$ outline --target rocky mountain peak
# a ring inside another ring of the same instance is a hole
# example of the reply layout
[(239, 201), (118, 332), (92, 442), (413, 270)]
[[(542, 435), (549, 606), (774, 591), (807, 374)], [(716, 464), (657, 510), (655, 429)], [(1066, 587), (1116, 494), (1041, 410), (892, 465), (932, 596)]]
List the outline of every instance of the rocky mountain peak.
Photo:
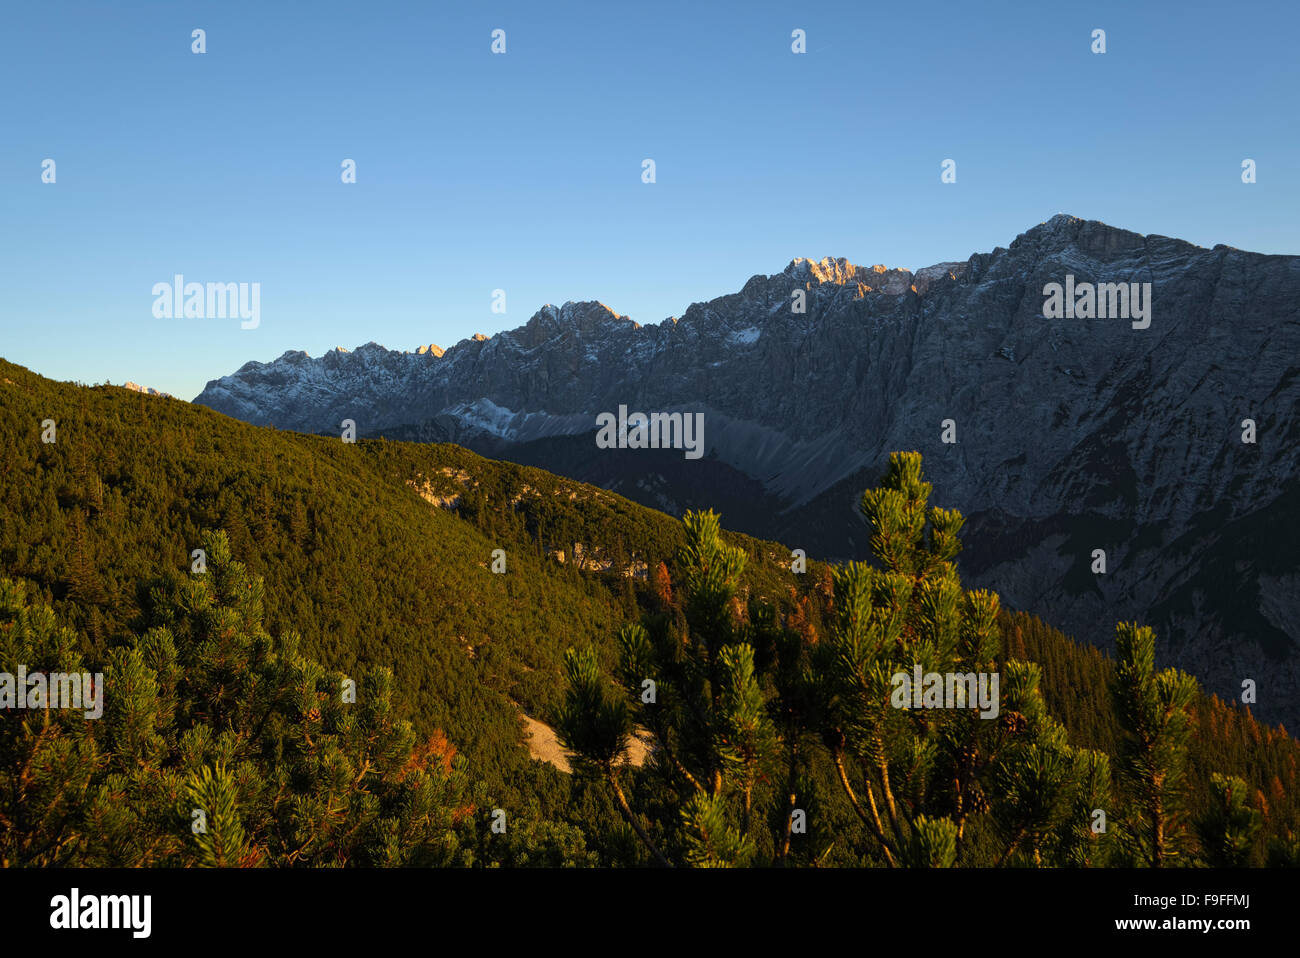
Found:
[[(819, 260), (800, 257), (793, 260), (784, 272), (801, 279), (811, 279), (820, 284), (825, 283), (843, 285), (855, 282), (866, 271), (861, 267), (854, 265), (844, 258), (825, 257)], [(884, 271), (884, 267), (879, 267), (879, 271)], [(872, 271), (878, 269), (872, 266)]]
[(151, 396), (167, 398), (174, 398), (169, 394), (144, 385), (138, 384), (132, 381), (127, 381), (123, 386), (125, 389)]
[(1023, 233), (1010, 244), (1011, 251), (1035, 251), (1042, 256), (1073, 249), (1086, 254), (1120, 255), (1144, 248), (1151, 237), (1112, 226), (1096, 220), (1086, 220), (1068, 214), (1061, 213)]
[(523, 327), (509, 332), (511, 338), (528, 348), (538, 346), (558, 337), (586, 339), (598, 338), (619, 328), (640, 329), (640, 325), (598, 301), (567, 301), (561, 306), (547, 304), (537, 311)]
[(946, 262), (923, 268), (915, 272), (902, 268), (891, 268), (881, 264), (864, 267), (855, 265), (844, 258), (827, 257), (820, 260), (795, 258), (781, 275), (803, 283), (817, 285), (856, 286), (858, 296), (873, 292), (896, 296), (912, 291), (922, 296), (935, 282), (945, 278), (955, 279), (965, 271), (967, 264), (963, 262)]

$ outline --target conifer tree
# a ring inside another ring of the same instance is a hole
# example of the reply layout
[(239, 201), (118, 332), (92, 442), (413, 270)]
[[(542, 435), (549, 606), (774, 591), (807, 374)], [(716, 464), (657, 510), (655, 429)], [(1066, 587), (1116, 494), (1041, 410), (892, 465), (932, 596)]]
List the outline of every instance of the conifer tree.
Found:
[[(764, 816), (755, 816), (756, 793), (779, 758), (782, 746), (755, 663), (754, 630), (738, 617), (735, 602), (746, 559), (745, 551), (722, 541), (717, 514), (688, 512), (683, 520), (687, 539), (679, 560), (687, 630), (683, 635), (661, 627), (651, 634), (642, 624), (625, 627), (618, 635), (620, 696), (606, 693), (592, 653), (570, 653), (565, 704), (558, 723), (561, 741), (614, 786), (622, 813), (658, 861), (667, 860), (629, 809), (611, 764), (622, 752), (634, 718), (651, 733), (655, 746), (652, 768), (681, 795), (681, 821), (665, 823), (684, 863), (702, 866), (739, 866), (753, 861), (758, 849), (749, 831)], [(773, 796), (762, 795), (765, 806)]]
[(933, 673), (988, 671), (997, 653), (996, 597), (986, 593), (963, 594), (952, 561), (961, 546), (956, 535), (965, 520), (957, 511), (926, 507), (931, 485), (922, 480), (919, 453), (895, 453), (880, 487), (864, 492), (861, 508), (870, 525), (872, 550), (881, 567), (852, 562), (834, 574), (835, 627), (818, 663), (824, 696), (823, 735), (845, 796), (874, 839), (886, 864), (951, 864), (959, 854), (968, 816), (985, 807), (977, 776), (990, 757), (976, 742), (984, 730), (969, 711), (924, 712), (896, 702), (895, 674)]
[(580, 771), (594, 774), (609, 785), (615, 796), (619, 811), (660, 865), (670, 865), (631, 808), (619, 778), (621, 761), (626, 754), (632, 729), (632, 717), (624, 697), (608, 690), (592, 647), (580, 651), (568, 649), (564, 662), (567, 682), (564, 701), (559, 710), (556, 725), (557, 734), (564, 746), (572, 753), (574, 763)]
[(834, 629), (817, 657), (821, 728), (842, 790), (886, 865), (1005, 864), (1018, 855), (1028, 864), (1088, 863), (1098, 856), (1087, 843), (1085, 810), (1108, 786), (1108, 768), (1098, 754), (1069, 747), (1063, 727), (1049, 716), (1038, 688), (1038, 667), (1012, 659), (1006, 663), (997, 716), (975, 710), (976, 702), (956, 701), (953, 708), (915, 709), (908, 696), (897, 697), (896, 675), (933, 674), (976, 677), (995, 673), (999, 656), (998, 596), (984, 591), (963, 592), (953, 561), (961, 546), (957, 535), (964, 521), (959, 511), (927, 507), (931, 485), (922, 479), (919, 453), (895, 453), (880, 487), (863, 493), (862, 510), (872, 528), (872, 548), (880, 567), (851, 562), (834, 574)]
[[(84, 848), (79, 825), (82, 799), (103, 767), (104, 759), (91, 732), (93, 723), (74, 710), (36, 708), (19, 710), (14, 702), (0, 710), (0, 850), (0, 867), (77, 865)], [(82, 672), (86, 665), (79, 651), (77, 637), (71, 630), (59, 626), (48, 606), (29, 605), (22, 585), (0, 578), (0, 671), (17, 677), (21, 665), (29, 672)]]
[(1196, 825), (1205, 862), (1212, 867), (1243, 867), (1249, 864), (1255, 843), (1263, 824), (1263, 814), (1246, 804), (1247, 786), (1242, 779), (1217, 773), (1211, 773), (1211, 806)]
[[(328, 671), (300, 653), (295, 633), (272, 638), (261, 625), (263, 584), (234, 559), (224, 533), (204, 536), (208, 570), (155, 595), (155, 624), (146, 633), (110, 650), (103, 668), (103, 718), (97, 722), (69, 709), (37, 709), (0, 720), (0, 758), (15, 788), (0, 791), (0, 860), (6, 864), (161, 865), (425, 865), (472, 861), (475, 837), (465, 830), (475, 800), (453, 748), (440, 736), (418, 745), (410, 723), (394, 719), (392, 674), (386, 669), (360, 670), (355, 679)], [(50, 609), (27, 605), (19, 588), (0, 579), (0, 669), (83, 670), (75, 634), (56, 627)]]
[(1199, 690), (1194, 678), (1176, 669), (1154, 671), (1154, 632), (1133, 623), (1119, 623), (1116, 633), (1117, 659), (1113, 691), (1116, 710), (1124, 733), (1119, 754), (1119, 768), (1127, 802), (1125, 855), (1135, 863), (1159, 868), (1181, 863), (1187, 853), (1186, 765), (1191, 726), (1189, 709)]

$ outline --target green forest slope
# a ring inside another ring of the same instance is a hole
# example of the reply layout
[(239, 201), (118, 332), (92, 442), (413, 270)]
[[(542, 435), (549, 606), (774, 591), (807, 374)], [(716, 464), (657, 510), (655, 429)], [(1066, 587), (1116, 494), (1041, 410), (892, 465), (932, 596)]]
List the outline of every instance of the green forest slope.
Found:
[[(226, 530), (232, 556), (265, 582), (260, 621), (271, 636), (297, 632), (305, 654), (345, 676), (383, 665), (393, 671), (393, 710), (424, 738), (445, 732), (488, 801), (582, 831), (593, 854), (606, 864), (641, 860), (605, 793), (528, 757), (518, 711), (551, 721), (562, 701), (565, 649), (593, 645), (606, 671), (616, 664), (615, 636), (623, 625), (669, 607), (685, 538), (681, 522), (596, 488), (530, 468), (487, 460), (457, 446), (367, 441), (356, 443), (249, 426), (201, 407), (111, 387), (58, 383), (0, 359), (0, 576), (24, 585), (28, 602), (51, 607), (59, 624), (73, 631), (86, 667), (94, 668), (163, 619), (183, 590), (206, 531)], [(1259, 725), (1242, 709), (1202, 695), (1196, 700), (1189, 775), (1192, 810), (1209, 805), (1211, 771), (1244, 778), (1271, 837), (1285, 836), (1297, 826), (1296, 743), (1285, 731)], [(1075, 745), (1114, 753), (1119, 732), (1109, 702), (1112, 661), (1096, 649), (1082, 647), (1030, 615), (1002, 612), (1004, 653), (1043, 665), (1042, 696)], [(775, 605), (783, 622), (813, 644), (825, 635), (830, 615), (830, 569), (810, 559), (805, 574), (792, 574), (789, 549), (726, 532), (724, 540), (747, 554), (740, 599), (760, 598)]]

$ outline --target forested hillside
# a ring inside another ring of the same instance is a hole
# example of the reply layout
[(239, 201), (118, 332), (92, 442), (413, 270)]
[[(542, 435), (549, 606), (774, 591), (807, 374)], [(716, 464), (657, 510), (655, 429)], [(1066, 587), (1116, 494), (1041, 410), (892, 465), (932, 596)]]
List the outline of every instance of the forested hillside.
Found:
[[(47, 603), (78, 636), (89, 662), (103, 662), (110, 651), (156, 623), (160, 610), (186, 579), (205, 530), (226, 530), (233, 555), (264, 582), (263, 623), (270, 634), (300, 633), (304, 651), (341, 674), (380, 664), (394, 672), (394, 707), (422, 736), (444, 730), (498, 804), (525, 810), (540, 822), (554, 813), (597, 819), (610, 809), (571, 802), (567, 777), (531, 758), (522, 742), (518, 711), (544, 716), (556, 703), (563, 649), (577, 637), (594, 637), (612, 651), (614, 632), (637, 611), (637, 592), (648, 594), (652, 584), (635, 576), (585, 571), (544, 554), (550, 547), (572, 553), (573, 543), (652, 570), (671, 558), (683, 540), (679, 523), (613, 495), (541, 472), (483, 459), (457, 447), (332, 440), (247, 426), (210, 410), (112, 387), (84, 387), (50, 381), (12, 364), (0, 362), (0, 575), (28, 584), (28, 598)], [(734, 536), (748, 551), (773, 555), (772, 563), (755, 563), (752, 584), (775, 597), (803, 582), (776, 561), (778, 547)], [(425, 486), (465, 492), (465, 503), (456, 512), (430, 504)], [(496, 549), (504, 550), (505, 573), (491, 572)], [(45, 420), (54, 420), (54, 442), (41, 442)], [(474, 470), (466, 491), (455, 477)]]
[[(600, 776), (565, 774), (530, 758), (522, 740), (518, 711), (558, 724), (572, 703), (573, 648), (589, 650), (595, 673), (613, 675), (626, 651), (618, 636), (642, 622), (658, 636), (691, 635), (691, 533), (681, 522), (600, 489), (443, 445), (341, 440), (249, 426), (198, 406), (119, 389), (56, 383), (0, 360), (0, 578), (8, 579), (0, 621), (6, 670), (42, 650), (92, 671), (144, 668), (166, 709), (149, 720), (155, 744), (123, 739), (119, 720), (64, 728), (67, 746), (85, 759), (83, 789), (58, 788), (63, 817), (34, 819), (30, 810), (55, 782), (35, 780), (25, 805), (10, 792), (0, 810), (6, 863), (156, 863), (189, 853), (197, 863), (285, 864), (370, 863), (635, 864), (654, 860), (635, 830), (678, 820), (677, 793), (657, 760), (643, 770), (620, 769), (631, 820)], [(1214, 773), (1240, 777), (1245, 789), (1237, 805), (1259, 813), (1246, 858), (1256, 863), (1294, 859), (1297, 743), (1240, 710), (1197, 693), (1191, 709), (1187, 764), (1189, 824), (1215, 809)], [(1022, 613), (998, 613), (996, 658), (1040, 663), (1042, 703), (1073, 747), (1118, 756), (1123, 749), (1111, 660)], [(725, 610), (740, 625), (807, 652), (831, 647), (840, 630), (833, 571), (815, 560), (795, 574), (789, 549), (722, 531), (718, 541), (742, 558)], [(136, 826), (103, 819), (111, 796), (136, 789), (168, 810), (188, 790), (228, 791), (235, 810), (249, 804), (241, 855), (184, 850), (184, 828), (163, 827), (150, 846), (60, 841), (60, 829), (123, 836)], [(819, 844), (809, 842), (791, 864), (883, 864), (880, 850), (850, 838), (866, 827), (839, 784), (831, 756), (810, 740), (801, 772), (817, 797)], [(328, 789), (313, 722), (328, 721), (357, 779), (337, 793), (369, 829), (321, 849), (294, 840), (318, 812), (298, 811), (284, 796)], [(323, 696), (330, 683), (350, 676), (389, 703), (368, 719), (399, 754), (372, 755), (374, 744), (327, 708), (301, 704), (288, 690), (300, 686)], [(11, 781), (61, 774), (42, 732), (5, 710), (1, 763)], [(234, 676), (286, 687), (266, 714), (210, 707), (232, 695)], [(247, 776), (285, 775), (285, 794), (243, 792), (215, 770), (218, 759), (245, 762)], [(258, 594), (251, 605), (195, 570), (197, 551)], [(232, 611), (232, 646), (195, 605)], [(230, 674), (200, 667), (197, 648), (228, 654)], [(442, 810), (415, 819), (393, 810), (414, 796)], [(404, 828), (422, 853), (406, 860), (391, 850)], [(140, 780), (122, 779), (124, 754), (139, 755)], [(490, 830), (493, 809), (504, 809), (511, 825), (502, 837)], [(194, 735), (219, 737), (233, 735), (228, 748), (197, 744)], [(760, 687), (762, 702), (780, 702), (776, 685)], [(763, 769), (754, 787), (771, 789), (771, 769)], [(183, 681), (166, 676), (186, 662)]]

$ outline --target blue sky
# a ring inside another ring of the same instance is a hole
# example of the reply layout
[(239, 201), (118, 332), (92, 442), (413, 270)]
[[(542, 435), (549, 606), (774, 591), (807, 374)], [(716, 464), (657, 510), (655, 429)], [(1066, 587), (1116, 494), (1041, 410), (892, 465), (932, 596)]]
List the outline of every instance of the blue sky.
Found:
[[(248, 360), (376, 341), (393, 349), (442, 344), (521, 325), (544, 303), (596, 299), (642, 323), (658, 322), (803, 256), (915, 268), (1006, 245), (1019, 233), (1061, 211), (1135, 230), (1272, 253), (1299, 253), (1300, 143), (1294, 104), (1300, 81), (1295, 4), (1100, 3), (1062, 4), (675, 3), (511, 4), (272, 2), (51, 3), (7, 4), (0, 51), (0, 355), (56, 379), (145, 383), (187, 399)], [(261, 325), (245, 330), (234, 319), (155, 319), (151, 289), (179, 272), (189, 281), (261, 283)], [(1240, 163), (1257, 161), (1258, 183), (1241, 184)], [(494, 28), (506, 30), (506, 55), (489, 52)], [(1090, 52), (1092, 29), (1106, 30), (1107, 53)], [(957, 183), (940, 183), (940, 163), (957, 161)], [(343, 159), (357, 161), (357, 183), (340, 182)], [(791, 53), (793, 29), (806, 30), (807, 54)], [(655, 159), (657, 183), (641, 183), (642, 159)], [(193, 29), (206, 30), (206, 54), (191, 53)], [(43, 159), (55, 159), (57, 183), (41, 183)], [(506, 290), (506, 314), (490, 311), (495, 288)]]

